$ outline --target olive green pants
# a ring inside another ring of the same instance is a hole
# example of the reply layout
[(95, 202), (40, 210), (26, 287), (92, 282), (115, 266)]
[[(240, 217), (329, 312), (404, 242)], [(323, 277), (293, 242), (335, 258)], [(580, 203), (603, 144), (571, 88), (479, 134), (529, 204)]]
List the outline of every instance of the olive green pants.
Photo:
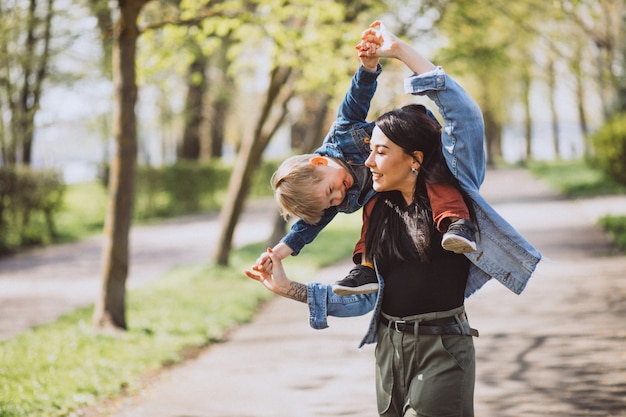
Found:
[[(473, 339), (470, 335), (430, 335), (418, 334), (418, 326), (414, 326), (415, 331), (397, 331), (393, 325), (378, 324), (378, 342), (376, 349), (376, 383), (378, 411), (380, 416), (389, 417), (416, 416), (425, 417), (474, 417), (473, 402), (475, 376), (475, 355)], [(426, 321), (455, 316), (459, 324), (469, 331), (469, 324), (463, 313), (465, 309), (461, 307), (447, 312), (429, 313), (410, 317), (389, 319), (411, 322)]]

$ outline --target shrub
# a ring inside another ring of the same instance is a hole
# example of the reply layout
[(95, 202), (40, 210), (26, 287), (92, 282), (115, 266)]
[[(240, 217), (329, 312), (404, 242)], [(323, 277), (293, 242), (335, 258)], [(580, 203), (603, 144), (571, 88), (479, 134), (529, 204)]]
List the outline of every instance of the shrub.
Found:
[(54, 220), (54, 215), (61, 207), (65, 185), (59, 172), (52, 170), (34, 170), (27, 167), (5, 167), (0, 169), (0, 253), (7, 252), (17, 247), (50, 242), (57, 236)]
[(591, 141), (594, 147), (594, 155), (592, 158), (594, 164), (618, 183), (626, 185), (626, 112), (615, 116), (591, 136)]
[[(136, 219), (148, 219), (158, 217), (164, 217), (217, 210), (223, 203), (232, 171), (232, 167), (223, 164), (218, 160), (206, 162), (190, 162), (182, 161), (170, 166), (160, 167), (141, 167), (137, 168), (135, 196), (135, 208), (134, 215)], [(271, 196), (270, 177), (277, 168), (278, 162), (264, 162), (256, 171), (253, 178), (250, 191), (251, 197)]]

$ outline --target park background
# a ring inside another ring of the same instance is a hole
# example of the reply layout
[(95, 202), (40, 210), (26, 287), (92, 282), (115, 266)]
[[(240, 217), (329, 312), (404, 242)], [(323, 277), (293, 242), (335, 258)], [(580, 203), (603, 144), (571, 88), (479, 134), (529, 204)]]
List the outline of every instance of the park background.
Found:
[[(2, 171), (2, 244), (12, 253), (65, 240), (62, 216), (83, 224), (85, 207), (97, 205), (94, 233), (103, 234), (101, 290), (92, 310), (79, 311), (74, 319), (83, 337), (98, 346), (102, 334), (124, 332), (150, 340), (159, 322), (144, 327), (133, 315), (133, 295), (126, 296), (129, 236), (133, 222), (150, 220), (136, 212), (137, 207), (152, 207), (163, 198), (170, 198), (169, 213), (158, 211), (157, 216), (179, 214), (172, 207), (190, 197), (175, 193), (191, 183), (217, 184), (208, 207), (189, 203), (190, 211), (219, 210), (222, 229), (215, 237), (219, 248), (204, 259), (212, 269), (190, 275), (235, 276), (263, 244), (241, 253), (231, 253), (233, 233), (248, 196), (269, 195), (268, 174), (285, 155), (313, 150), (324, 136), (357, 63), (354, 47), (362, 30), (374, 19), (381, 19), (394, 31), (463, 82), (485, 114), (488, 161), (491, 167), (514, 164), (531, 167), (539, 161), (556, 161), (556, 176), (562, 178), (592, 168), (595, 185), (621, 181), (619, 165), (625, 165), (620, 143), (593, 141), (596, 134), (615, 121), (624, 110), (624, 6), (622, 1), (528, 1), (512, 4), (498, 0), (470, 1), (119, 1), (14, 0), (0, 4), (2, 59), (0, 81), (0, 167)], [(90, 403), (126, 390), (133, 378), (103, 365), (106, 373), (116, 374), (110, 386), (97, 378), (48, 390), (54, 378), (44, 375), (70, 369), (60, 358), (48, 354), (41, 365), (15, 354), (33, 346), (32, 340), (42, 329), (2, 343), (3, 364), (20, 363), (25, 367), (3, 372), (2, 415), (68, 415), (81, 404)], [(160, 345), (165, 349), (143, 367), (137, 363), (137, 375), (159, 364), (180, 361), (189, 345), (201, 346), (219, 338), (232, 321), (207, 326), (203, 317), (223, 314), (220, 309), (199, 313), (201, 323), (192, 338)], [(402, 95), (401, 82), (409, 74), (399, 65), (383, 60), (384, 72), (369, 116), (416, 99)], [(61, 191), (51, 205), (34, 206), (27, 216), (22, 205), (34, 200), (28, 192), (53, 177)], [(74, 185), (99, 184), (101, 195), (76, 198)], [(165, 178), (155, 188), (173, 187), (168, 196), (156, 195), (151, 177)], [(258, 238), (271, 242), (287, 225), (277, 219), (274, 234)], [(57, 227), (48, 227), (38, 211), (50, 212)], [(34, 183), (17, 181), (24, 172), (36, 172)], [(173, 316), (163, 327), (180, 334)], [(341, 251), (332, 259), (310, 261), (315, 267), (342, 257)], [(39, 376), (25, 383), (13, 373)], [(235, 313), (235, 322), (248, 320), (250, 315)], [(50, 338), (57, 342), (70, 336), (59, 332)], [(608, 137), (625, 137), (615, 128)], [(118, 355), (120, 366), (132, 359)], [(55, 343), (48, 341), (36, 344), (49, 348)], [(574, 169), (568, 171), (566, 161), (574, 161)], [(173, 291), (165, 283), (161, 295)], [(93, 376), (104, 371), (94, 364)], [(86, 358), (93, 358), (93, 351), (85, 350)]]

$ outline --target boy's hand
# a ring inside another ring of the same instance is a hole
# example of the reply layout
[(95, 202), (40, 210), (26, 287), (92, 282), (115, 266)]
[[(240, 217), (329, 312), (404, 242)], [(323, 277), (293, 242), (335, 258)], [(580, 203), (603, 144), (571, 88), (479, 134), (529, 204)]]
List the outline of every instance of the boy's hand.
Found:
[(269, 261), (275, 266), (272, 272), (267, 272), (257, 269), (257, 264), (252, 267), (252, 271), (246, 269), (245, 273), (248, 277), (262, 283), (266, 288), (275, 293), (281, 295), (285, 295), (288, 291), (290, 287), (290, 282), (286, 275), (280, 258), (273, 252), (271, 248), (268, 248), (267, 253)]
[(358, 51), (358, 55), (364, 68), (370, 71), (375, 72), (377, 69), (379, 58), (376, 54), (376, 50), (383, 44), (383, 39), (381, 34), (372, 27), (364, 30), (361, 36), (361, 42), (355, 47)]
[[(256, 261), (255, 265), (251, 268), (255, 271), (261, 272), (272, 273), (273, 263), (271, 258), (268, 252), (263, 252)], [(271, 254), (281, 260), (289, 256), (293, 251), (289, 246), (281, 242), (272, 248)]]
[(377, 20), (370, 24), (370, 27), (363, 32), (361, 37), (362, 41), (366, 43), (369, 47), (363, 52), (368, 55), (378, 57), (382, 57), (399, 58), (398, 54), (401, 47), (402, 41), (389, 31), (387, 29), (383, 22)]
[(367, 70), (375, 73), (378, 67), (379, 58), (375, 56), (375, 45), (362, 40), (355, 48), (358, 52), (358, 55), (361, 61), (362, 66)]
[(271, 260), (268, 252), (263, 252), (260, 256), (256, 261), (255, 265), (251, 266), (253, 270), (258, 272), (271, 274), (272, 272), (272, 262)]

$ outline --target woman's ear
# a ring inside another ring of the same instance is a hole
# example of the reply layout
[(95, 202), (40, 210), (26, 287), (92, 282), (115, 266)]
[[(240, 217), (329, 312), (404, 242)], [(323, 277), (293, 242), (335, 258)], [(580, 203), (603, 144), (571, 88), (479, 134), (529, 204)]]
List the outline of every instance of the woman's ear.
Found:
[(420, 165), (421, 166), (423, 159), (423, 152), (421, 151), (414, 151), (412, 154), (413, 158), (418, 164), (418, 169)]
[(317, 156), (310, 159), (310, 163), (314, 165), (328, 165), (328, 159), (322, 156)]

